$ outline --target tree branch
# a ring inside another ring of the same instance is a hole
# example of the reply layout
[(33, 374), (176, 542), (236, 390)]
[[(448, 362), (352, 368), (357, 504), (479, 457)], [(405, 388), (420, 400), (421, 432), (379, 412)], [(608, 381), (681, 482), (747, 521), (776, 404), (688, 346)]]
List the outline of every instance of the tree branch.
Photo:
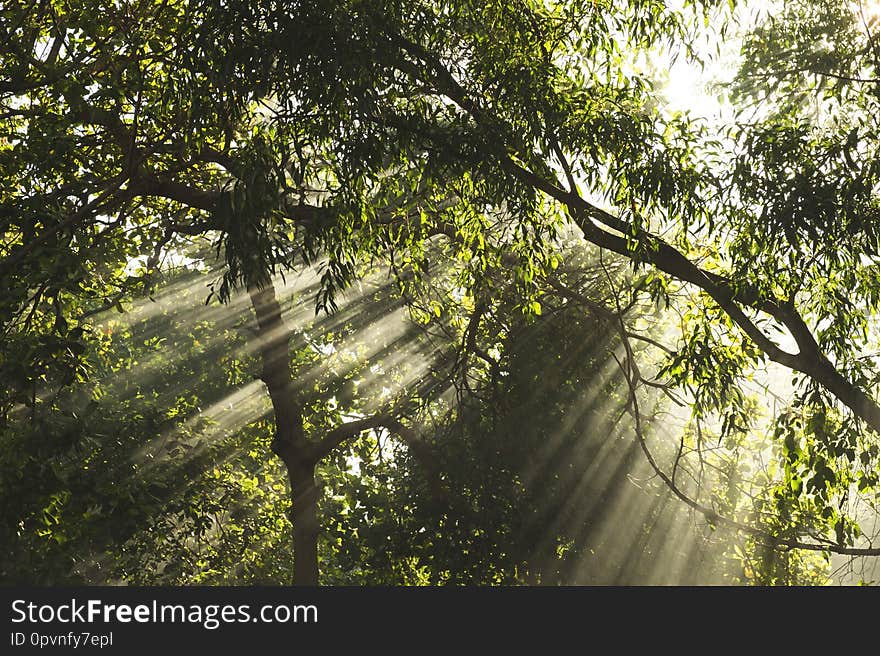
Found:
[[(844, 377), (821, 351), (806, 324), (791, 303), (770, 297), (755, 289), (701, 269), (678, 250), (660, 238), (629, 223), (591, 204), (574, 191), (568, 191), (529, 170), (505, 151), (504, 133), (493, 116), (473, 99), (435, 55), (398, 34), (391, 34), (390, 38), (407, 56), (417, 58), (431, 70), (434, 80), (405, 58), (398, 63), (401, 71), (433, 86), (471, 116), (476, 125), (493, 136), (491, 149), (486, 152), (506, 172), (561, 203), (589, 242), (632, 260), (642, 260), (681, 281), (690, 283), (706, 292), (743, 332), (773, 361), (810, 377), (828, 390), (876, 432), (880, 433), (880, 404)], [(740, 304), (768, 314), (785, 325), (792, 333), (800, 349), (798, 354), (789, 353), (768, 338), (743, 311)], [(609, 232), (608, 227), (620, 235)]]
[(658, 476), (674, 495), (694, 510), (701, 514), (712, 523), (722, 524), (752, 536), (773, 548), (792, 549), (825, 552), (854, 556), (880, 556), (880, 548), (871, 546), (867, 547), (853, 547), (832, 543), (821, 543), (805, 542), (796, 538), (787, 538), (773, 535), (764, 530), (721, 515), (713, 509), (698, 502), (685, 493), (660, 467), (647, 445), (643, 432), (635, 385), (628, 375), (625, 368), (621, 367), (629, 387), (631, 415), (634, 421), (636, 437), (641, 449), (653, 471)]
[(314, 446), (313, 455), (317, 460), (321, 460), (347, 441), (355, 438), (365, 431), (372, 429), (384, 429), (390, 433), (396, 435), (408, 448), (412, 454), (425, 469), (434, 499), (444, 499), (447, 495), (436, 465), (434, 456), (426, 444), (408, 427), (391, 415), (383, 413), (345, 423), (329, 431), (319, 443)]

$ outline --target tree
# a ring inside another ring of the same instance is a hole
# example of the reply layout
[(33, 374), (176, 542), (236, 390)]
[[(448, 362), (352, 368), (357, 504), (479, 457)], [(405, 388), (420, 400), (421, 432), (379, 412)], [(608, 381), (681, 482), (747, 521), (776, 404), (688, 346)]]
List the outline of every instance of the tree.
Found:
[[(788, 463), (788, 490), (807, 479), (806, 498), (776, 497), (784, 525), (777, 530), (753, 529), (759, 540), (776, 546), (869, 555), (880, 550), (852, 546), (859, 533), (839, 508), (848, 481), (874, 491), (880, 407), (870, 393), (874, 371), (849, 341), (875, 308), (877, 284), (860, 258), (875, 252), (870, 211), (873, 167), (854, 167), (859, 132), (841, 148), (791, 131), (772, 114), (761, 126), (743, 126), (744, 159), (728, 175), (700, 158), (709, 147), (684, 117), (665, 117), (648, 80), (632, 72), (640, 53), (656, 52), (668, 41), (687, 51), (693, 26), (716, 10), (712, 1), (674, 10), (658, 2), (546, 4), (456, 1), (437, 5), (332, 1), (293, 5), (259, 2), (89, 3), (87, 7), (60, 2), (16, 3), (1, 10), (10, 31), (3, 36), (2, 215), (4, 238), (0, 276), (7, 293), (0, 307), (8, 348), (2, 364), (9, 372), (4, 417), (20, 402), (36, 411), (45, 390), (81, 378), (87, 315), (149, 284), (149, 272), (190, 235), (213, 234), (226, 268), (214, 291), (227, 301), (237, 286), (248, 289), (257, 321), (262, 373), (275, 413), (274, 453), (286, 464), (293, 503), (296, 582), (317, 582), (315, 466), (335, 448), (369, 428), (391, 430), (418, 450), (414, 432), (394, 407), (308, 435), (305, 407), (297, 397), (290, 366), (289, 339), (270, 280), (275, 273), (320, 262), (324, 269), (317, 307), (333, 311), (339, 291), (356, 279), (363, 263), (384, 252), (402, 281), (423, 281), (430, 271), (428, 242), (445, 241), (459, 262), (459, 283), (475, 300), (492, 291), (490, 268), (512, 269), (521, 313), (540, 314), (543, 276), (559, 262), (553, 241), (566, 226), (576, 226), (585, 240), (630, 261), (647, 275), (633, 282), (633, 291), (662, 301), (684, 293), (691, 300), (683, 338), (664, 373), (691, 393), (697, 418), (724, 413), (723, 436), (746, 425), (748, 405), (738, 385), (753, 367), (769, 360), (791, 370), (806, 392), (778, 428)], [(623, 369), (641, 447), (660, 472), (640, 429), (638, 397), (646, 382), (628, 347)], [(793, 164), (809, 166), (790, 193), (748, 195), (762, 183), (789, 181)], [(803, 234), (828, 244), (846, 234), (857, 246), (848, 258), (831, 249), (803, 251)], [(691, 497), (664, 474), (682, 500), (717, 522), (719, 510)], [(773, 326), (789, 333), (799, 352), (788, 351), (768, 335)], [(808, 190), (830, 170), (839, 176), (817, 196)], [(834, 14), (843, 37), (857, 39), (847, 22), (843, 8)], [(787, 242), (767, 238), (767, 226), (784, 225)], [(799, 512), (825, 521), (806, 533)]]

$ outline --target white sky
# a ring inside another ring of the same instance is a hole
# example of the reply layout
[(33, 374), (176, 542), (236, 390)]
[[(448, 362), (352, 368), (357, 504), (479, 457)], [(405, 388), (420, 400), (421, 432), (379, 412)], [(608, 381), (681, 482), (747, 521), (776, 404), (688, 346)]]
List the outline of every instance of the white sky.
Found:
[[(742, 41), (739, 35), (747, 32), (750, 25), (754, 25), (759, 13), (768, 9), (769, 3), (761, 2), (751, 2), (737, 10), (737, 17), (740, 27), (738, 31), (731, 30), (723, 41), (718, 34), (712, 34), (711, 26), (706, 29), (704, 37), (696, 45), (699, 57), (704, 60), (705, 67), (690, 61), (682, 53), (668, 71), (666, 83), (662, 90), (668, 104), (667, 108), (670, 113), (675, 111), (688, 112), (692, 117), (705, 119), (711, 124), (727, 123), (733, 118), (732, 106), (720, 95), (723, 85), (732, 81), (739, 64), (739, 55)], [(655, 62), (659, 68), (661, 62)]]

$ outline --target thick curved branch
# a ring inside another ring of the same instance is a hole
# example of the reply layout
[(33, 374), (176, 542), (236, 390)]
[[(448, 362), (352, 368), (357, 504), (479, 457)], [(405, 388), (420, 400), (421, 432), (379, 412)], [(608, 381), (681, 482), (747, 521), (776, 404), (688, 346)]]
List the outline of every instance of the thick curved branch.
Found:
[(408, 448), (425, 470), (431, 490), (432, 495), (437, 499), (444, 499), (447, 495), (438, 470), (435, 459), (429, 448), (412, 430), (390, 414), (377, 414), (365, 418), (347, 422), (329, 431), (320, 442), (313, 447), (313, 456), (317, 461), (322, 459), (346, 442), (357, 437), (366, 430), (377, 429), (383, 429), (397, 436)]
[(172, 180), (165, 179), (149, 174), (144, 174), (131, 184), (130, 189), (133, 195), (140, 196), (160, 197), (175, 201), (191, 208), (209, 212), (213, 212), (222, 193), (214, 190), (207, 191)]
[[(805, 322), (791, 303), (763, 296), (750, 289), (744, 289), (724, 277), (702, 270), (676, 249), (651, 233), (643, 233), (638, 236), (641, 246), (639, 256), (658, 269), (682, 281), (693, 284), (707, 293), (717, 304), (771, 360), (808, 376), (822, 385), (875, 431), (880, 433), (880, 407), (874, 399), (844, 377), (822, 351)], [(584, 233), (585, 238), (596, 245), (632, 259), (635, 255), (628, 241), (601, 228), (592, 219), (596, 218), (606, 224), (615, 224), (621, 220), (592, 205), (575, 194), (568, 193), (532, 173), (508, 158), (506, 168), (564, 204), (572, 217)], [(768, 314), (785, 325), (792, 334), (799, 348), (797, 355), (787, 352), (774, 343), (745, 313), (740, 304)]]
[[(773, 361), (808, 376), (822, 385), (875, 431), (880, 433), (880, 405), (866, 393), (844, 377), (821, 350), (809, 328), (792, 303), (768, 296), (761, 291), (701, 269), (682, 253), (659, 237), (641, 229), (588, 202), (574, 190), (568, 191), (528, 169), (505, 150), (504, 133), (495, 117), (464, 89), (437, 56), (399, 34), (390, 34), (388, 38), (400, 48), (403, 56), (397, 64), (402, 72), (430, 85), (457, 105), (475, 121), (476, 125), (494, 137), (485, 155), (496, 160), (498, 165), (509, 174), (560, 203), (583, 232), (585, 239), (600, 247), (617, 253), (629, 259), (643, 261), (681, 281), (692, 284), (706, 292), (743, 332)], [(787, 327), (794, 337), (799, 349), (797, 354), (788, 353), (770, 339), (745, 313), (741, 305), (769, 315)], [(426, 71), (411, 61), (420, 61)]]

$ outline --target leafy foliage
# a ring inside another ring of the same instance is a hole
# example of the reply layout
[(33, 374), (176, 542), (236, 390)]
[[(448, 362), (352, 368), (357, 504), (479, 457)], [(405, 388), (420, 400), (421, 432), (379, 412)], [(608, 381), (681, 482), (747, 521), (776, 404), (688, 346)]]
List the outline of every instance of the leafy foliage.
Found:
[[(876, 502), (880, 413), (874, 318), (878, 308), (876, 21), (846, 2), (790, 2), (744, 36), (742, 68), (733, 89), (740, 114), (725, 135), (666, 110), (645, 59), (695, 56), (694, 39), (731, 15), (727, 3), (569, 0), (557, 2), (374, 2), (370, 0), (79, 3), (53, 0), (3, 5), (0, 64), (0, 376), (0, 428), (4, 487), (20, 495), (22, 509), (8, 515), (3, 540), (15, 545), (6, 576), (27, 578), (31, 558), (64, 563), (45, 577), (94, 577), (82, 540), (125, 545), (109, 574), (136, 581), (140, 570), (168, 581), (281, 580), (290, 574), (280, 554), (285, 489), (270, 450), (282, 456), (264, 413), (216, 441), (205, 440), (210, 406), (245, 384), (247, 370), (270, 386), (276, 431), (290, 413), (300, 440), (287, 468), (320, 453), (320, 473), (343, 491), (322, 501), (336, 519), (323, 538), (328, 580), (460, 581), (484, 571), (487, 581), (559, 581), (589, 547), (575, 527), (550, 525), (570, 475), (541, 490), (522, 478), (528, 458), (566, 418), (600, 359), (586, 356), (579, 371), (546, 363), (577, 348), (592, 319), (602, 323), (626, 388), (595, 387), (632, 417), (637, 446), (673, 494), (716, 526), (721, 519), (747, 537), (743, 561), (765, 548), (764, 574), (749, 566), (753, 580), (789, 583), (815, 564), (807, 557), (773, 560), (776, 548), (870, 556), (879, 553), (862, 535), (861, 515)], [(141, 336), (132, 324), (94, 323), (110, 309), (124, 313), (180, 264), (210, 272), (208, 297), (236, 307), (239, 289), (256, 290), (316, 270), (309, 292), (317, 311), (345, 317), (346, 290), (370, 284), (376, 268), (388, 267), (399, 296), (365, 294), (367, 319), (407, 306), (413, 334), (379, 347), (381, 363), (340, 347), (358, 323), (340, 320), (316, 342), (312, 328), (295, 334), (291, 348), (260, 330), (243, 357), (216, 345), (217, 332), (235, 346), (230, 324), (205, 323), (171, 345), (172, 328)], [(327, 440), (368, 417), (391, 419), (435, 449), (446, 483), (464, 491), (461, 508), (445, 517), (405, 455), (385, 458), (385, 435), (378, 423), (360, 431), (350, 452)], [(675, 388), (692, 412), (671, 457), (642, 431), (641, 409)], [(123, 457), (137, 437), (151, 440), (169, 430), (180, 436), (161, 448), (167, 462), (155, 471)], [(793, 393), (760, 416), (750, 381), (784, 376), (794, 381)], [(534, 406), (549, 413), (513, 446), (500, 439)], [(603, 275), (588, 275), (571, 235), (597, 246)], [(650, 303), (681, 320), (663, 334), (647, 330)], [(279, 353), (297, 389), (267, 379), (269, 352)], [(165, 350), (141, 380), (102, 382)], [(422, 535), (383, 556), (377, 535)], [(103, 507), (111, 480), (127, 488), (131, 503)], [(551, 395), (535, 389), (536, 366), (560, 376)], [(768, 463), (741, 485), (743, 452)], [(498, 497), (498, 513), (481, 528), (467, 522)], [(211, 375), (195, 364), (214, 358), (223, 365)], [(356, 529), (373, 547), (347, 546)], [(411, 336), (421, 331), (440, 342), (429, 348)], [(373, 531), (374, 526), (406, 525), (402, 533)], [(191, 380), (191, 390), (174, 389), (174, 378)], [(506, 464), (487, 476), (493, 455)]]

